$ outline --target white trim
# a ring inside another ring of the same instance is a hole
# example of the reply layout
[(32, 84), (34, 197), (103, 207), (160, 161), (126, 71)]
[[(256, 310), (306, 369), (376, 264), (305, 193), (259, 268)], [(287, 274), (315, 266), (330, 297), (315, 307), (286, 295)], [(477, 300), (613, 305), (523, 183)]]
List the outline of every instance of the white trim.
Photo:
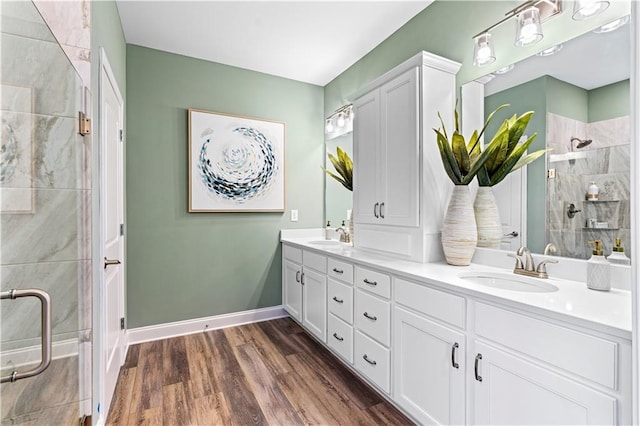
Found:
[(639, 182), (640, 176), (640, 150), (638, 146), (640, 142), (640, 93), (640, 55), (638, 51), (640, 47), (640, 8), (636, 2), (631, 2), (631, 18), (630, 22), (632, 38), (631, 43), (631, 77), (630, 81), (631, 103), (631, 140), (630, 149), (631, 171), (631, 228), (633, 232), (631, 240), (632, 258), (631, 280), (632, 284), (632, 369), (633, 390), (632, 395), (633, 413), (632, 424), (640, 424), (640, 312), (640, 288), (638, 284), (639, 275), (640, 256), (638, 252), (640, 245), (640, 186)]
[(149, 326), (134, 328), (127, 331), (129, 345), (186, 335), (212, 330), (269, 320), (289, 316), (284, 310), (282, 305), (271, 307), (263, 308), (213, 316)]
[[(20, 360), (20, 362), (11, 364), (11, 368), (18, 368), (35, 363), (40, 362), (41, 358), (42, 348), (40, 344), (33, 346), (9, 350), (3, 351), (0, 356), (4, 360), (8, 360), (13, 359)], [(52, 345), (52, 360), (68, 357), (79, 355), (78, 347), (79, 343), (77, 338), (54, 342)]]

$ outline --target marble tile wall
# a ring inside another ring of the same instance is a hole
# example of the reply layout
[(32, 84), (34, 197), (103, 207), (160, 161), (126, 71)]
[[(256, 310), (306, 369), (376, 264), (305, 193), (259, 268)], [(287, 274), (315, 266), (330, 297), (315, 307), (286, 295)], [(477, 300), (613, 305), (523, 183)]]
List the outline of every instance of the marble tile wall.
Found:
[[(547, 242), (553, 242), (558, 248), (560, 256), (587, 259), (592, 254), (587, 241), (601, 240), (605, 248), (605, 254), (609, 254), (614, 244), (615, 238), (620, 238), (628, 256), (630, 249), (630, 157), (629, 144), (630, 140), (629, 117), (623, 117), (591, 123), (586, 123), (549, 113), (547, 117), (547, 143), (553, 150), (548, 157), (548, 167), (555, 169), (556, 178), (547, 180)], [(594, 202), (586, 201), (586, 192), (591, 180), (599, 186), (599, 200)], [(569, 139), (573, 136), (583, 139), (591, 139), (592, 143), (581, 149), (576, 149), (576, 142), (571, 146)], [(606, 222), (606, 229), (590, 229), (587, 224), (589, 219), (594, 219), (598, 222)], [(569, 218), (567, 213), (571, 203), (580, 211), (573, 218)]]
[[(77, 133), (77, 114), (82, 108), (83, 87), (88, 85), (72, 65), (32, 2), (3, 2), (1, 11), (0, 114), (2, 129), (0, 168), (0, 290), (41, 287), (51, 295), (54, 348), (62, 342), (75, 341), (70, 352), (62, 355), (40, 376), (0, 386), (1, 403), (0, 424), (45, 424), (58, 415), (63, 419), (79, 419), (79, 406), (91, 398), (91, 215), (91, 140)], [(0, 305), (0, 370), (4, 374), (15, 369), (22, 370), (28, 348), (38, 348), (40, 332), (40, 306), (36, 299), (21, 299), (13, 301), (4, 300)], [(64, 15), (53, 4), (63, 5), (67, 2), (45, 2), (45, 8), (62, 23)], [(70, 31), (69, 43), (85, 43), (84, 36)], [(84, 3), (68, 2), (67, 7)], [(64, 420), (57, 424), (72, 424)]]

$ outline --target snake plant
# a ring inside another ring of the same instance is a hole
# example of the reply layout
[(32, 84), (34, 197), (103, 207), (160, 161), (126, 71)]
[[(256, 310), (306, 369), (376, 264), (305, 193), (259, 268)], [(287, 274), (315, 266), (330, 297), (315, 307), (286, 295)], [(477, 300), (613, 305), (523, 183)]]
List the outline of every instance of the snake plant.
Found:
[(353, 162), (346, 152), (339, 147), (336, 148), (337, 154), (335, 157), (332, 153), (328, 153), (328, 156), (337, 173), (337, 175), (324, 167), (321, 167), (327, 174), (335, 179), (343, 185), (347, 189), (352, 192), (353, 188)]

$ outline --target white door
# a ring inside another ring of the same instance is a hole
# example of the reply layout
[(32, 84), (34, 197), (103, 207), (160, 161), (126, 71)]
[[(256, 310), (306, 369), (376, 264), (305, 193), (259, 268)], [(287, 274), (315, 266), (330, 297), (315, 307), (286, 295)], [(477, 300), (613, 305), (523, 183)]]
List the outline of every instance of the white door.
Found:
[(299, 321), (302, 321), (302, 300), (301, 271), (301, 266), (298, 264), (287, 259), (284, 259), (283, 264), (283, 301), (285, 310), (294, 318)]
[(100, 93), (100, 113), (101, 125), (100, 132), (101, 158), (101, 228), (104, 263), (101, 287), (102, 313), (102, 352), (102, 368), (104, 372), (101, 406), (101, 410), (106, 416), (116, 383), (120, 367), (123, 361), (125, 344), (124, 331), (121, 327), (121, 320), (124, 316), (124, 237), (121, 231), (123, 220), (123, 143), (122, 139), (123, 119), (123, 100), (104, 52), (101, 52)]
[(400, 308), (395, 308), (394, 329), (394, 351), (396, 355), (394, 362), (395, 397), (398, 404), (424, 424), (465, 424), (465, 352), (464, 335)]
[(378, 187), (380, 179), (378, 163), (378, 155), (380, 136), (380, 114), (379, 91), (375, 90), (354, 102), (354, 128), (353, 132), (354, 144), (354, 169), (353, 173), (354, 185), (353, 191), (354, 203), (354, 223), (359, 224), (379, 224), (378, 210), (379, 206)]
[(475, 353), (481, 355), (481, 359), (476, 360), (475, 377), (473, 381), (474, 407), (474, 417), (471, 424), (498, 425), (559, 425), (575, 425), (618, 424), (615, 398), (531, 363), (523, 359), (481, 343), (475, 343)]
[(396, 78), (383, 86), (380, 92), (382, 134), (380, 163), (381, 185), (379, 192), (380, 202), (379, 213), (383, 224), (412, 227), (417, 227), (419, 223), (419, 180), (418, 176), (419, 160), (419, 133), (418, 116), (419, 110), (418, 87), (418, 68), (416, 67)]
[(520, 247), (526, 245), (525, 233), (526, 231), (526, 166), (510, 174), (501, 182), (497, 185), (493, 187), (493, 190), (502, 224), (502, 234), (501, 249), (505, 250), (514, 251)]
[(303, 325), (319, 339), (323, 342), (326, 342), (326, 308), (326, 296), (327, 280), (326, 276), (317, 272), (311, 270), (305, 269), (302, 277), (303, 291)]

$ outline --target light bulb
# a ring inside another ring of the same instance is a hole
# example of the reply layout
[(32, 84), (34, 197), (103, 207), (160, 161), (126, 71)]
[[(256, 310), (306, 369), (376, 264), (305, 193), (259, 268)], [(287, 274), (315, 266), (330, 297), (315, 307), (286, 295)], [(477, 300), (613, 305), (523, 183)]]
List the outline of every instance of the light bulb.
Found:
[(331, 119), (327, 119), (326, 124), (326, 132), (329, 133), (333, 132), (334, 128)]
[(485, 33), (476, 38), (476, 41), (474, 51), (474, 65), (481, 67), (489, 64), (495, 62), (495, 55), (493, 47), (491, 43), (491, 34)]
[(523, 11), (518, 16), (517, 29), (516, 46), (522, 47), (530, 45), (540, 41), (543, 37), (540, 19), (539, 11), (536, 7), (532, 7)]
[(337, 121), (337, 126), (340, 127), (344, 127), (345, 123), (345, 119), (343, 114), (341, 112), (338, 116)]
[(577, 0), (574, 4), (574, 13), (572, 17), (575, 20), (583, 20), (594, 16), (602, 12), (608, 8), (610, 3), (609, 1), (595, 0)]

